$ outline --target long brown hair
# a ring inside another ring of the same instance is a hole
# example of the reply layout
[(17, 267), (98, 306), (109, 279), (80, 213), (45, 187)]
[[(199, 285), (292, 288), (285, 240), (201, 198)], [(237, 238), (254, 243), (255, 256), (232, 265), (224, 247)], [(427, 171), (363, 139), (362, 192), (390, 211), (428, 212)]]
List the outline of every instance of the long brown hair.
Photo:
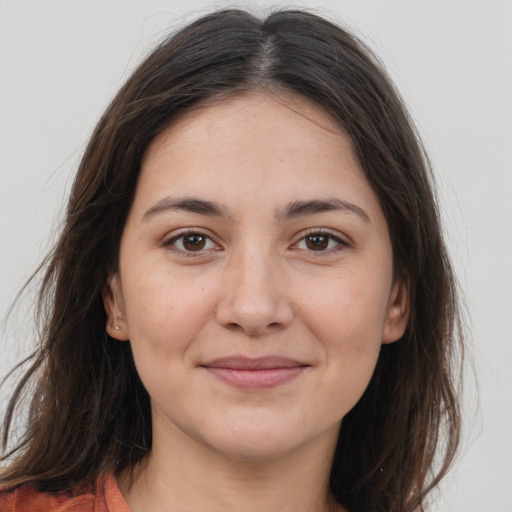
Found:
[[(224, 10), (203, 17), (163, 41), (133, 73), (102, 116), (85, 151), (70, 196), (61, 237), (44, 265), (39, 304), (42, 337), (29, 367), (10, 399), (3, 426), (4, 461), (12, 459), (0, 475), (0, 487), (6, 489), (32, 481), (42, 490), (63, 491), (78, 485), (94, 484), (100, 474), (129, 468), (146, 456), (151, 447), (150, 399), (135, 370), (129, 344), (117, 342), (106, 335), (102, 292), (108, 273), (116, 269), (121, 235), (134, 196), (142, 158), (152, 139), (181, 115), (213, 99), (257, 89), (271, 93), (292, 92), (314, 102), (335, 118), (349, 136), (366, 178), (378, 196), (389, 225), (396, 273), (408, 278), (411, 296), (411, 317), (405, 334), (399, 342), (383, 346), (371, 381), (361, 400), (343, 419), (329, 484), (334, 498), (352, 511), (411, 511), (426, 506), (426, 496), (451, 466), (459, 440), (460, 420), (457, 385), (462, 340), (457, 327), (459, 317), (455, 281), (444, 245), (429, 163), (403, 103), (380, 64), (367, 47), (347, 31), (318, 16), (300, 11), (279, 11), (262, 20), (241, 10)], [(26, 431), (15, 447), (7, 451), (16, 412), (29, 383), (34, 385)]]

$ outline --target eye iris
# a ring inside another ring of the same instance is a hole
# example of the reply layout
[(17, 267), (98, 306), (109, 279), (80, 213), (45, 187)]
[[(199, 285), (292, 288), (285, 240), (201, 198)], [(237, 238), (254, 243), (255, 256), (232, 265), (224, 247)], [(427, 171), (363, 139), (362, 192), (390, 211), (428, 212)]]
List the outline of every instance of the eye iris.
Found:
[(323, 250), (327, 248), (329, 241), (329, 237), (324, 235), (311, 235), (306, 238), (306, 245), (309, 249), (318, 251), (319, 250)]
[(203, 249), (206, 243), (206, 237), (202, 235), (198, 234), (192, 234), (184, 237), (183, 240), (183, 245), (186, 250), (193, 251), (197, 251)]

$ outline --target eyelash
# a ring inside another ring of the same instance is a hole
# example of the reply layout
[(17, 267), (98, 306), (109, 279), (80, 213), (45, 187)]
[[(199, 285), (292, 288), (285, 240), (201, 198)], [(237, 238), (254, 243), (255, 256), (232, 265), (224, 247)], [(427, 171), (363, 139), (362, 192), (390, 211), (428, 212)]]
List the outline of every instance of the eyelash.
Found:
[[(176, 253), (190, 257), (197, 257), (212, 249), (216, 250), (220, 250), (219, 246), (213, 241), (212, 237), (198, 229), (189, 228), (176, 234), (169, 239), (165, 240), (162, 245)], [(338, 236), (328, 231), (320, 229), (311, 229), (303, 233), (299, 240), (292, 245), (292, 250), (303, 250), (315, 256), (320, 256), (335, 253), (346, 248), (350, 245)], [(208, 243), (215, 245), (215, 248), (201, 248), (197, 251), (192, 251), (185, 248), (178, 248), (174, 245), (180, 240), (184, 241), (186, 237), (193, 236), (201, 237), (207, 246)], [(303, 242), (307, 244), (308, 239), (310, 240), (314, 237), (318, 237), (327, 239), (327, 247), (323, 249), (319, 250), (298, 247)], [(328, 247), (332, 242), (336, 243), (334, 247)]]
[(219, 250), (219, 246), (213, 241), (212, 237), (198, 229), (189, 228), (178, 233), (173, 236), (169, 239), (165, 240), (162, 245), (170, 250), (179, 254), (180, 255), (184, 255), (188, 257), (195, 257), (199, 256), (205, 252), (204, 248), (201, 248), (201, 250), (195, 251), (191, 251), (184, 248), (182, 249), (175, 246), (176, 242), (182, 239), (182, 244), (186, 237), (196, 236), (204, 239), (206, 244), (210, 243), (215, 245), (215, 250)]
[[(327, 254), (332, 254), (342, 250), (349, 246), (348, 242), (347, 242), (338, 236), (328, 231), (320, 229), (310, 229), (303, 233), (298, 241), (291, 246), (298, 249), (296, 250), (304, 250), (315, 256), (323, 256)], [(334, 247), (328, 247), (324, 249), (315, 251), (315, 250), (304, 248), (299, 248), (298, 245), (303, 242), (307, 244), (307, 240), (314, 237), (321, 237), (327, 239), (327, 243), (329, 246), (332, 242), (336, 243)]]

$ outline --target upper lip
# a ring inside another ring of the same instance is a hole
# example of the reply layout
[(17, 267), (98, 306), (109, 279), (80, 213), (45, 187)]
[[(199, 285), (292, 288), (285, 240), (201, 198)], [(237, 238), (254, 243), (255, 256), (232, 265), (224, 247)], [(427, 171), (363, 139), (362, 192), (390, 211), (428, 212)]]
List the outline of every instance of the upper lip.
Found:
[(211, 368), (220, 368), (236, 370), (265, 370), (283, 368), (293, 368), (303, 366), (309, 366), (291, 358), (276, 356), (269, 356), (265, 357), (251, 358), (240, 356), (235, 356), (233, 357), (225, 357), (216, 359), (200, 365), (200, 366)]

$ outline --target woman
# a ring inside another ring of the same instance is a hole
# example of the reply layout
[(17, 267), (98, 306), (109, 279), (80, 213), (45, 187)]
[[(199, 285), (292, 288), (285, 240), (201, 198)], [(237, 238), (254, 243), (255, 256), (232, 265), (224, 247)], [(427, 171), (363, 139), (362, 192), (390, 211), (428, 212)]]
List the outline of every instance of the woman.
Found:
[(3, 456), (8, 463), (0, 475), (1, 510), (98, 510), (111, 512), (176, 510), (411, 511), (427, 507), (427, 496), (449, 469), (457, 448), (460, 424), (452, 357), (461, 344), (454, 330), (458, 319), (455, 284), (442, 239), (427, 160), (399, 96), (370, 52), (348, 32), (317, 16), (297, 11), (276, 12), (262, 21), (242, 11), (230, 10), (206, 15), (163, 42), (132, 75), (103, 115), (86, 149), (71, 194), (62, 235), (47, 263), (40, 295), (44, 334), (30, 368), (14, 393), (4, 421), (4, 451), (7, 446), (13, 416), (29, 383), (35, 383), (27, 429), (19, 444)]

